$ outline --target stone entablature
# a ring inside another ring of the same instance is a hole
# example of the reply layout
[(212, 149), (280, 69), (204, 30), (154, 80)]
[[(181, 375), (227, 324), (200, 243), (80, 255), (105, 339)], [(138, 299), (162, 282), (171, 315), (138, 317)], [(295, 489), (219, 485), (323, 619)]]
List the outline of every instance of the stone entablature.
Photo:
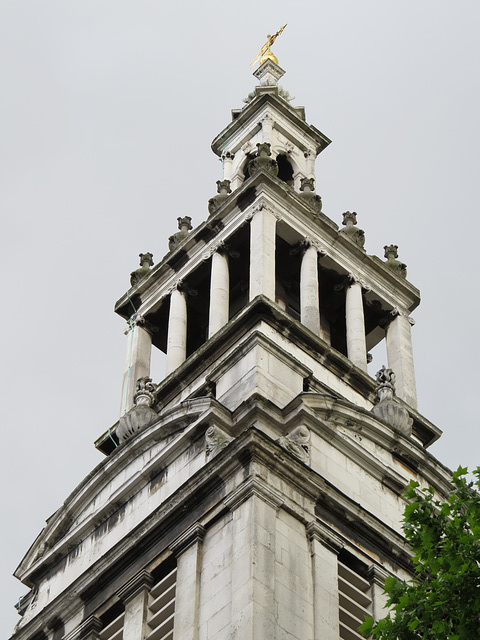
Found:
[[(167, 352), (167, 375), (174, 371), (192, 353), (187, 351), (188, 299), (194, 292), (188, 282), (211, 259), (211, 289), (209, 299), (206, 290), (200, 299), (207, 317), (210, 303), (209, 327), (201, 341), (209, 339), (229, 321), (229, 290), (232, 284), (229, 278), (229, 263), (234, 254), (239, 255), (250, 275), (246, 285), (250, 302), (258, 295), (264, 295), (285, 308), (285, 302), (277, 299), (278, 285), (276, 246), (281, 241), (295, 254), (299, 245), (304, 246), (300, 288), (301, 322), (324, 340), (330, 342), (329, 330), (325, 324), (318, 292), (318, 268), (335, 276), (337, 283), (335, 287), (346, 299), (346, 349), (344, 353), (364, 372), (367, 368), (367, 353), (385, 336), (389, 323), (393, 326), (395, 316), (406, 317), (419, 301), (419, 291), (373, 256), (369, 256), (324, 215), (310, 208), (303, 198), (275, 178), (262, 171), (242, 186), (238, 197), (230, 196), (208, 221), (190, 233), (182, 244), (115, 305), (117, 312), (127, 318), (135, 307), (135, 317), (145, 318), (145, 328), (154, 327), (149, 340)], [(402, 325), (401, 330), (391, 332), (391, 340), (387, 339), (390, 366), (395, 369), (399, 380), (398, 395), (416, 408), (416, 396), (412, 357), (401, 355), (410, 353), (409, 334), (400, 320), (395, 322)], [(133, 405), (136, 359), (132, 366), (130, 346), (122, 396), (122, 413)], [(365, 336), (362, 308), (371, 304), (378, 319)], [(230, 252), (230, 242), (243, 232), (246, 238), (238, 251)], [(139, 329), (131, 340), (137, 340), (143, 354), (146, 336)], [(149, 376), (149, 366), (137, 366), (140, 376)], [(254, 195), (245, 207), (242, 198), (250, 192)], [(132, 380), (129, 372), (133, 367), (135, 374)], [(169, 308), (170, 318), (164, 317)], [(294, 260), (287, 255), (285, 261)], [(306, 265), (307, 252), (310, 257)]]
[[(174, 407), (177, 403), (202, 394), (207, 395), (206, 386), (216, 387), (217, 398), (233, 409), (242, 399), (242, 393), (254, 393), (257, 388), (279, 406), (284, 406), (304, 388), (308, 380), (308, 388), (341, 397), (367, 410), (371, 410), (375, 402), (375, 383), (373, 379), (352, 365), (350, 360), (309, 331), (268, 300), (260, 297), (249, 305), (175, 371), (155, 387), (156, 410)], [(429, 446), (442, 432), (411, 407), (407, 409), (414, 418), (414, 435), (425, 446)], [(111, 436), (107, 432), (95, 445), (106, 453), (112, 449)], [(265, 358), (272, 358), (275, 365), (269, 365)]]
[[(248, 180), (239, 195), (248, 189), (255, 188), (255, 200), (243, 211), (238, 210), (238, 197), (230, 197), (227, 203), (207, 221), (202, 223), (191, 232), (185, 242), (179, 248), (188, 254), (188, 262), (177, 268), (172, 267), (174, 255), (165, 257), (138, 286), (117, 301), (114, 309), (125, 318), (130, 317), (132, 309), (130, 299), (140, 296), (140, 305), (136, 310), (145, 316), (156, 306), (177, 280), (183, 280), (202, 263), (204, 254), (212, 244), (226, 241), (240, 227), (245, 224), (245, 217), (258, 208), (260, 202), (276, 211), (281, 220), (295, 231), (300, 239), (306, 237), (313, 237), (330, 260), (347, 275), (351, 273), (355, 274), (392, 308), (398, 307), (410, 313), (420, 302), (418, 290), (408, 282), (398, 277), (377, 257), (368, 255), (337, 232), (339, 227), (323, 214), (314, 214), (296, 193), (274, 179), (262, 174)], [(208, 242), (203, 239), (209, 229), (214, 229), (217, 223), (219, 230), (211, 232)]]

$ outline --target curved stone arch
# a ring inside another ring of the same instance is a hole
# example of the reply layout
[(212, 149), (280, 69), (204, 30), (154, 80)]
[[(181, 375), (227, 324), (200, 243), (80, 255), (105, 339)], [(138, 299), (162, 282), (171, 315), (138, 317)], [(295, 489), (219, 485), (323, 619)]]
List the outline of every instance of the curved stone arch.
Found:
[[(283, 180), (293, 188), (296, 182), (296, 176), (301, 173), (303, 177), (303, 172), (300, 168), (298, 163), (291, 152), (291, 149), (289, 149), (284, 145), (280, 144), (272, 145), (272, 157), (276, 159), (280, 156), (284, 156), (288, 162), (291, 166), (292, 170), (292, 181)], [(280, 179), (282, 179), (280, 173), (279, 175)]]

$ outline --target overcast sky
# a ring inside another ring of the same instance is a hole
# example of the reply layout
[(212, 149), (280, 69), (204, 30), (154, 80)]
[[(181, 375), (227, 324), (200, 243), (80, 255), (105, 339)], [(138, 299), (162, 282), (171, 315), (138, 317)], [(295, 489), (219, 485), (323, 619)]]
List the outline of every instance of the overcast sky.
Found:
[[(479, 214), (478, 205), (480, 3), (476, 0), (335, 0), (295, 2), (213, 1), (168, 3), (159, 0), (0, 0), (0, 195), (3, 289), (2, 334), (2, 561), (0, 567), (0, 633), (8, 638), (18, 617), (12, 605), (28, 589), (10, 576), (50, 515), (102, 457), (92, 444), (118, 417), (125, 350), (124, 321), (113, 313), (113, 304), (127, 289), (140, 252), (151, 251), (157, 263), (167, 251), (167, 237), (176, 231), (176, 217), (189, 214), (195, 226), (207, 217), (207, 200), (214, 195), (222, 166), (210, 149), (211, 140), (230, 122), (230, 108), (239, 108), (255, 84), (249, 64), (270, 33), (289, 23), (273, 48), (287, 74), (280, 83), (295, 97), (293, 104), (306, 106), (307, 120), (334, 141), (317, 159), (317, 190), (323, 198), (324, 212), (340, 225), (344, 210), (357, 211), (359, 226), (366, 232), (366, 252), (383, 257), (384, 244), (399, 244), (399, 258), (408, 265), (408, 279), (422, 291), (422, 304), (414, 314), (413, 337), (420, 411), (444, 431), (444, 437), (430, 451), (449, 467), (480, 465), (478, 406), (479, 312), (478, 277)], [(152, 375), (157, 383), (163, 376), (163, 358), (155, 358)], [(377, 355), (372, 373), (384, 363)]]

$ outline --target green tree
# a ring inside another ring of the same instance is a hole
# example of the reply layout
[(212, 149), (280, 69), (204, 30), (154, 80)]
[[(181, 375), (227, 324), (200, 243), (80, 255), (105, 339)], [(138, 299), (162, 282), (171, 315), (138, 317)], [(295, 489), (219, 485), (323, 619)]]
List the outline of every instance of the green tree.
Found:
[(460, 467), (452, 477), (452, 492), (446, 502), (436, 499), (433, 488), (420, 489), (417, 482), (411, 481), (405, 494), (409, 502), (405, 510), (403, 528), (406, 538), (412, 549), (416, 578), (405, 583), (393, 578), (387, 578), (384, 591), (388, 596), (389, 615), (375, 623), (372, 617), (367, 618), (360, 628), (363, 635), (378, 640), (471, 640), (480, 638), (480, 466), (473, 473), (476, 479), (470, 482), (466, 479), (467, 469)]

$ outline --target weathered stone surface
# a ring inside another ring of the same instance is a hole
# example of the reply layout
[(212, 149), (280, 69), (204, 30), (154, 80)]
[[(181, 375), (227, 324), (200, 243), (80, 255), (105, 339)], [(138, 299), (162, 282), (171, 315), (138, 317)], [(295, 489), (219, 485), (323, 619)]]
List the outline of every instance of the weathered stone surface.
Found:
[(363, 230), (355, 228), (355, 226), (353, 226), (357, 224), (356, 212), (348, 212), (343, 213), (343, 225), (347, 225), (338, 231), (341, 233), (343, 233), (353, 241), (357, 245), (362, 248), (364, 247), (365, 239), (365, 234)]
[(407, 275), (407, 268), (405, 264), (397, 260), (398, 254), (398, 245), (385, 245), (384, 248), (384, 254), (386, 259), (387, 259), (385, 263), (387, 267), (400, 276), (405, 279)]
[(176, 233), (169, 237), (168, 245), (170, 251), (174, 250), (187, 236), (189, 232), (192, 228), (191, 221), (191, 217), (186, 216), (184, 217), (178, 217), (177, 220), (178, 224), (179, 232)]
[(214, 426), (210, 426), (205, 433), (205, 450), (207, 461), (214, 457), (224, 449), (233, 439), (232, 437), (223, 430)]
[(302, 178), (300, 182), (300, 195), (304, 201), (308, 203), (310, 207), (312, 207), (316, 213), (320, 213), (322, 209), (322, 200), (320, 196), (315, 193), (315, 180), (312, 178)]
[(140, 282), (149, 272), (154, 263), (153, 260), (153, 254), (148, 252), (139, 254), (140, 260), (140, 268), (136, 270), (130, 274), (130, 280), (131, 286), (134, 286)]
[(408, 412), (395, 398), (395, 373), (390, 369), (386, 369), (384, 365), (381, 370), (376, 374), (377, 384), (376, 392), (378, 399), (378, 403), (373, 407), (372, 412), (388, 424), (396, 431), (406, 436), (410, 436), (412, 432), (412, 427), (413, 421)]
[(272, 175), (277, 176), (278, 174), (278, 164), (276, 160), (271, 157), (271, 147), (270, 143), (257, 143), (257, 157), (250, 161), (248, 167), (249, 175), (253, 176), (262, 171), (264, 171)]
[(151, 378), (147, 377), (142, 377), (137, 382), (137, 391), (134, 396), (135, 406), (122, 416), (119, 421), (119, 425), (116, 432), (120, 442), (122, 442), (128, 439), (144, 427), (149, 424), (159, 416), (152, 408), (154, 400), (153, 392), (156, 386), (152, 384)]
[(232, 191), (230, 187), (230, 180), (224, 180), (220, 181), (217, 181), (217, 192), (219, 193), (208, 201), (208, 211), (212, 216), (222, 204), (227, 200), (229, 195)]
[(283, 436), (278, 439), (278, 443), (284, 448), (294, 455), (303, 462), (308, 464), (310, 461), (310, 440), (311, 436), (310, 431), (306, 426), (298, 426), (285, 436)]

